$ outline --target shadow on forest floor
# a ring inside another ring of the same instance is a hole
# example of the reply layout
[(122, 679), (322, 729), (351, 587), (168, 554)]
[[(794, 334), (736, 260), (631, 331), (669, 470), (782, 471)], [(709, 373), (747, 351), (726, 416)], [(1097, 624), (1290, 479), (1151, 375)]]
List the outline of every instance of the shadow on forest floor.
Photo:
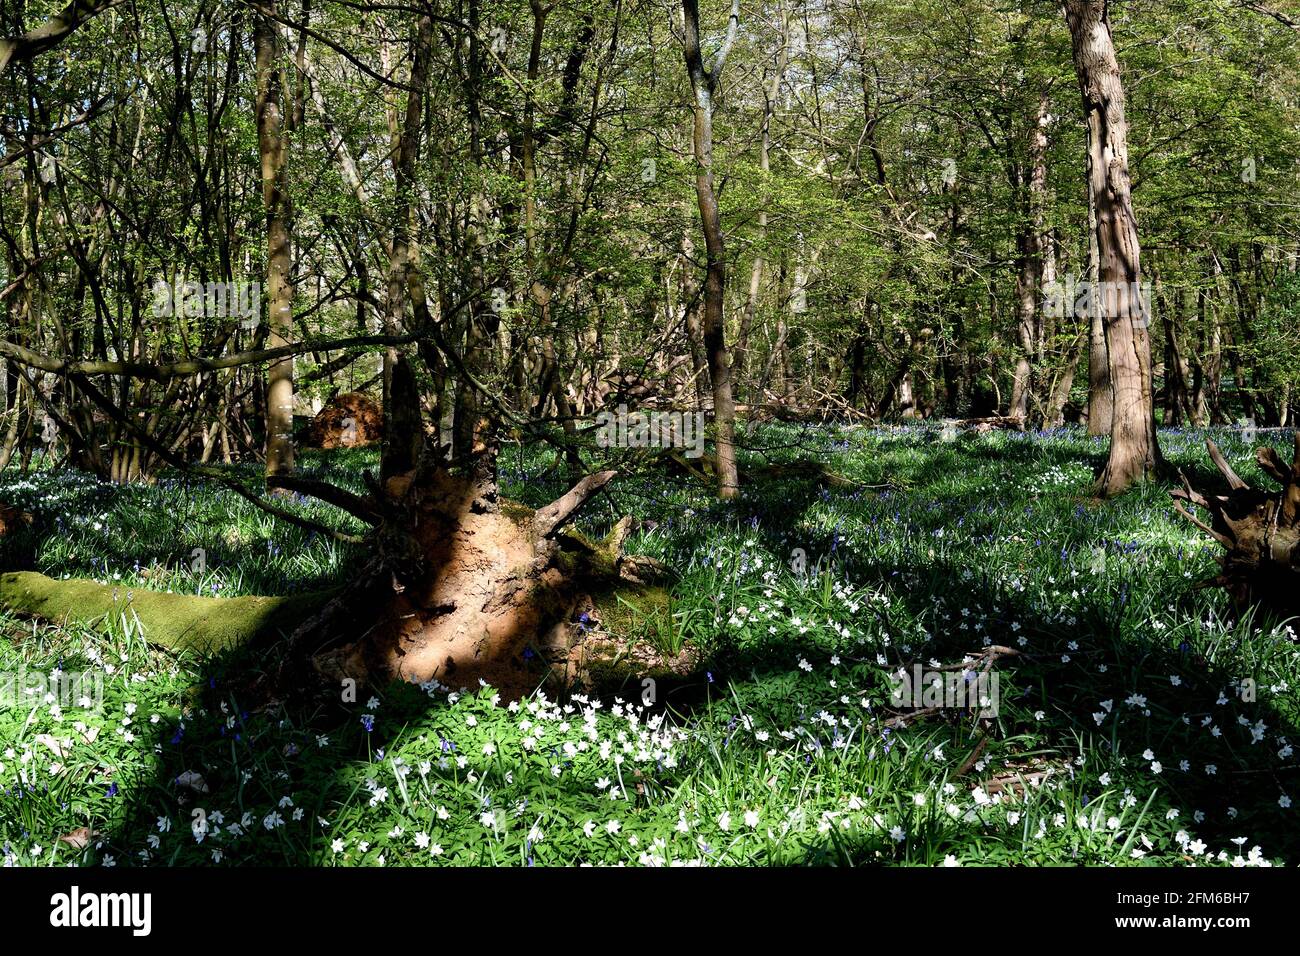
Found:
[[(988, 475), (971, 474), (971, 495), (943, 494), (966, 478), (941, 457), (916, 463), (900, 489), (825, 491), (811, 481), (790, 480), (753, 489), (737, 503), (711, 505), (697, 520), (679, 522), (671, 534), (677, 554), (711, 554), (718, 526), (747, 527), (763, 553), (785, 556), (793, 543), (822, 560), (804, 580), (781, 573), (782, 593), (817, 592), (827, 576), (863, 592), (887, 593), (893, 603), (860, 607), (860, 621), (888, 635), (899, 621), (921, 623), (932, 638), (920, 648), (896, 640), (886, 651), (827, 641), (822, 633), (736, 636), (721, 625), (698, 671), (667, 690), (654, 709), (672, 708), (683, 720), (732, 740), (712, 723), (714, 708), (730, 694), (739, 707), (775, 700), (817, 741), (823, 733), (789, 696), (792, 660), (825, 658), (831, 649), (870, 670), (885, 652), (888, 666), (874, 669), (882, 700), (888, 670), (918, 662), (952, 662), (981, 649), (984, 637), (1022, 652), (1000, 662), (1001, 702), (983, 751), (989, 770), (969, 770), (961, 782), (972, 788), (995, 770), (1003, 774), (1046, 763), (1074, 779), (1073, 756), (1115, 767), (1125, 783), (1140, 778), (1160, 794), (1153, 807), (1181, 809), (1176, 826), (1218, 847), (1247, 832), (1271, 857), (1300, 858), (1300, 831), (1277, 806), (1277, 794), (1297, 789), (1297, 768), (1278, 764), (1276, 738), (1297, 735), (1295, 701), (1260, 688), (1257, 702), (1238, 696), (1240, 631), (1213, 636), (1184, 626), (1160, 633), (1148, 626), (1155, 603), (1172, 600), (1171, 618), (1197, 623), (1205, 605), (1186, 591), (1170, 595), (1153, 579), (1119, 577), (1098, 582), (1080, 599), (1051, 607), (979, 562), (979, 555), (922, 554), (918, 545), (886, 560), (832, 528), (816, 527), (810, 515), (819, 504), (871, 503), (880, 517), (895, 505), (908, 543), (974, 515), (995, 524), (999, 502), (980, 502), (973, 486)], [(391, 755), (419, 734), (446, 765), (432, 774), (457, 774), (456, 759), (472, 753), (465, 729), (451, 730), (446, 696), (432, 697), (409, 685), (382, 688), (380, 708), (332, 694), (295, 702), (251, 701), (249, 684), (276, 659), (273, 643), (201, 661), (180, 713), (155, 725), (136, 725), (157, 758), (152, 774), (125, 787), (105, 844), (131, 855), (170, 824), (169, 806), (181, 824), (198, 809), (216, 827), (257, 831), (263, 842), (251, 857), (234, 850), (227, 862), (318, 864), (329, 861), (328, 843), (345, 826), (356, 830), (368, 804), (365, 778), (392, 772)], [(895, 842), (877, 833), (856, 831), (815, 840), (801, 856), (808, 863), (870, 862), (891, 857)], [(1010, 445), (954, 449), (992, 464), (1078, 465), (1079, 449)], [(944, 714), (921, 718), (895, 732), (903, 741), (947, 727), (962, 749), (945, 772), (948, 780), (977, 741), (968, 718)], [(661, 763), (643, 776), (641, 801), (667, 800), (686, 789), (702, 766), (665, 767)], [(554, 801), (591, 802), (592, 782), (576, 772), (546, 790)], [(1041, 558), (1090, 542), (1071, 528), (1069, 538), (1036, 542)], [(177, 845), (161, 862), (204, 863), (210, 847)], [(272, 818), (276, 814), (332, 822), (291, 832)], [(467, 833), (482, 825), (461, 805), (454, 825)], [(1013, 842), (1015, 829), (1003, 819), (984, 830)], [(1108, 788), (1084, 774), (1084, 804)], [(696, 583), (689, 572), (677, 589), (686, 601)], [(499, 771), (529, 774), (526, 758)], [(964, 544), (997, 543), (990, 534), (962, 539)], [(202, 774), (202, 788), (184, 783), (192, 773)], [(966, 625), (986, 621), (982, 636)]]

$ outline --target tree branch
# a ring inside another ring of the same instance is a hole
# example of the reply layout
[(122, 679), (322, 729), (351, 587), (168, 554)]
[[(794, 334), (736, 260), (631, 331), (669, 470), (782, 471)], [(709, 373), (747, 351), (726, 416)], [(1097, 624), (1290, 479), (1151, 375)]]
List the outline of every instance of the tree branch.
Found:
[(539, 538), (553, 537), (566, 524), (572, 519), (588, 500), (616, 476), (617, 472), (613, 470), (608, 470), (585, 477), (558, 499), (538, 510), (535, 514), (535, 527)]
[(375, 525), (380, 524), (381, 518), (368, 500), (351, 492), (325, 481), (301, 476), (287, 475), (267, 476), (267, 488), (284, 490), (315, 498), (340, 509), (368, 524)]
[(55, 47), (86, 22), (120, 3), (124, 0), (74, 0), (68, 6), (41, 26), (15, 38), (0, 39), (0, 75), (11, 62), (26, 62)]
[(728, 23), (727, 33), (722, 47), (716, 55), (710, 76), (711, 87), (715, 89), (720, 81), (722, 72), (735, 41), (738, 32), (739, 12), (739, 0), (732, 0), (732, 5)]
[(96, 360), (77, 360), (45, 355), (6, 340), (0, 340), (0, 354), (20, 364), (62, 376), (117, 375), (161, 381), (171, 378), (183, 377), (269, 361), (312, 352), (332, 351), (358, 346), (374, 345), (393, 346), (408, 344), (417, 340), (417, 335), (409, 334), (398, 336), (376, 334), (321, 341), (309, 341), (267, 349), (246, 351), (215, 358), (200, 357), (169, 364), (157, 365), (139, 362)]

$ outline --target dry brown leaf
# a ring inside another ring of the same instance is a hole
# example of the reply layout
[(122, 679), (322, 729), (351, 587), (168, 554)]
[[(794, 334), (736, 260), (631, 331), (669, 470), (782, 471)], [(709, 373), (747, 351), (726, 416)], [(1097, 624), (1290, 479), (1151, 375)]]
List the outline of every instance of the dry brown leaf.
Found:
[(58, 840), (67, 844), (76, 849), (84, 849), (92, 841), (103, 835), (98, 832), (94, 831), (87, 827), (81, 827), (59, 837)]

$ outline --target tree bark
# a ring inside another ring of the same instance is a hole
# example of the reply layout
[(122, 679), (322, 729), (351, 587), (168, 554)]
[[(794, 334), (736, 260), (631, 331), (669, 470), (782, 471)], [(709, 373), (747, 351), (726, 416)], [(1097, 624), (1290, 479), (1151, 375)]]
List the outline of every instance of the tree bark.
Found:
[(1044, 248), (1046, 244), (1044, 229), (1046, 198), (1049, 107), (1049, 99), (1045, 89), (1040, 95), (1030, 139), (1028, 186), (1024, 212), (1025, 219), (1019, 239), (1019, 268), (1017, 278), (1017, 328), (1021, 349), (1015, 371), (1009, 416), (1027, 419), (1035, 384), (1034, 360), (1041, 358), (1042, 340), (1042, 325), (1039, 316), (1039, 298), (1044, 279)]
[(1190, 311), (1191, 290), (1185, 287), (1179, 294), (1177, 307), (1168, 311), (1164, 322), (1166, 342), (1165, 377), (1166, 389), (1166, 405), (1169, 415), (1168, 424), (1177, 427), (1194, 420), (1195, 416), (1189, 391), (1190, 367), (1179, 345), (1180, 319)]
[[(432, 19), (425, 16), (420, 18), (412, 37), (412, 61), (405, 113), (400, 126), (392, 162), (395, 180), (394, 232), (390, 252), (385, 330), (390, 335), (397, 335), (405, 321), (405, 303), (411, 292), (411, 273), (415, 266), (414, 253), (412, 192), (423, 114), (423, 105), (432, 34)], [(385, 420), (384, 439), (385, 447), (393, 447), (400, 459), (405, 457), (412, 441), (422, 441), (423, 435), (412, 437), (395, 430), (395, 415), (387, 414)], [(390, 346), (383, 355), (383, 391), (386, 413), (393, 407), (392, 394), (398, 355), (396, 348)], [(390, 457), (384, 456), (380, 480), (385, 480), (395, 473), (390, 466)], [(421, 282), (415, 291), (423, 292)]]
[[(277, 24), (267, 15), (254, 13), (257, 80), (256, 112), (264, 206), (267, 218), (269, 348), (288, 346), (292, 338), (292, 299), (290, 209), (286, 171), (286, 141), (283, 129), (282, 100), (282, 76), (279, 64)], [(293, 414), (293, 358), (289, 356), (272, 362), (267, 369), (266, 404), (266, 478), (292, 474), (294, 467)], [(275, 13), (274, 1), (270, 0), (270, 12)]]
[(713, 175), (713, 100), (721, 74), (738, 29), (739, 0), (733, 0), (726, 40), (708, 70), (704, 65), (700, 42), (698, 0), (682, 0), (685, 31), (685, 59), (694, 94), (694, 123), (693, 148), (696, 165), (696, 192), (705, 240), (707, 264), (702, 332), (713, 392), (717, 467), (720, 498), (733, 498), (739, 493), (734, 444), (734, 402), (732, 397), (729, 360), (725, 340), (724, 303), (726, 280), (725, 248)]
[(1065, 0), (1065, 10), (1089, 134), (1088, 172), (1096, 223), (1100, 286), (1092, 295), (1104, 312), (1104, 330), (1113, 401), (1109, 457), (1097, 483), (1099, 492), (1107, 496), (1119, 494), (1133, 483), (1153, 475), (1162, 466), (1155, 428), (1149, 333), (1138, 302), (1141, 278), (1139, 232), (1131, 200), (1124, 92), (1109, 23), (1108, 0)]

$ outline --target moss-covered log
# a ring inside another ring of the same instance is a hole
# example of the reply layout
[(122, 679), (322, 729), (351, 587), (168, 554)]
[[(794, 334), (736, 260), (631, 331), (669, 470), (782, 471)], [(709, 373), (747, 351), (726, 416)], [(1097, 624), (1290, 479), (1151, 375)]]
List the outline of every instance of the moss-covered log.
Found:
[(101, 584), (83, 579), (57, 580), (36, 572), (0, 573), (0, 606), (18, 615), (34, 617), (60, 624), (73, 623), (95, 626), (124, 617), (132, 624), (138, 621), (146, 641), (172, 649), (214, 653), (246, 644), (254, 639), (275, 637), (292, 631), (332, 596), (329, 592), (281, 597), (240, 597), (226, 598), (164, 593)]

